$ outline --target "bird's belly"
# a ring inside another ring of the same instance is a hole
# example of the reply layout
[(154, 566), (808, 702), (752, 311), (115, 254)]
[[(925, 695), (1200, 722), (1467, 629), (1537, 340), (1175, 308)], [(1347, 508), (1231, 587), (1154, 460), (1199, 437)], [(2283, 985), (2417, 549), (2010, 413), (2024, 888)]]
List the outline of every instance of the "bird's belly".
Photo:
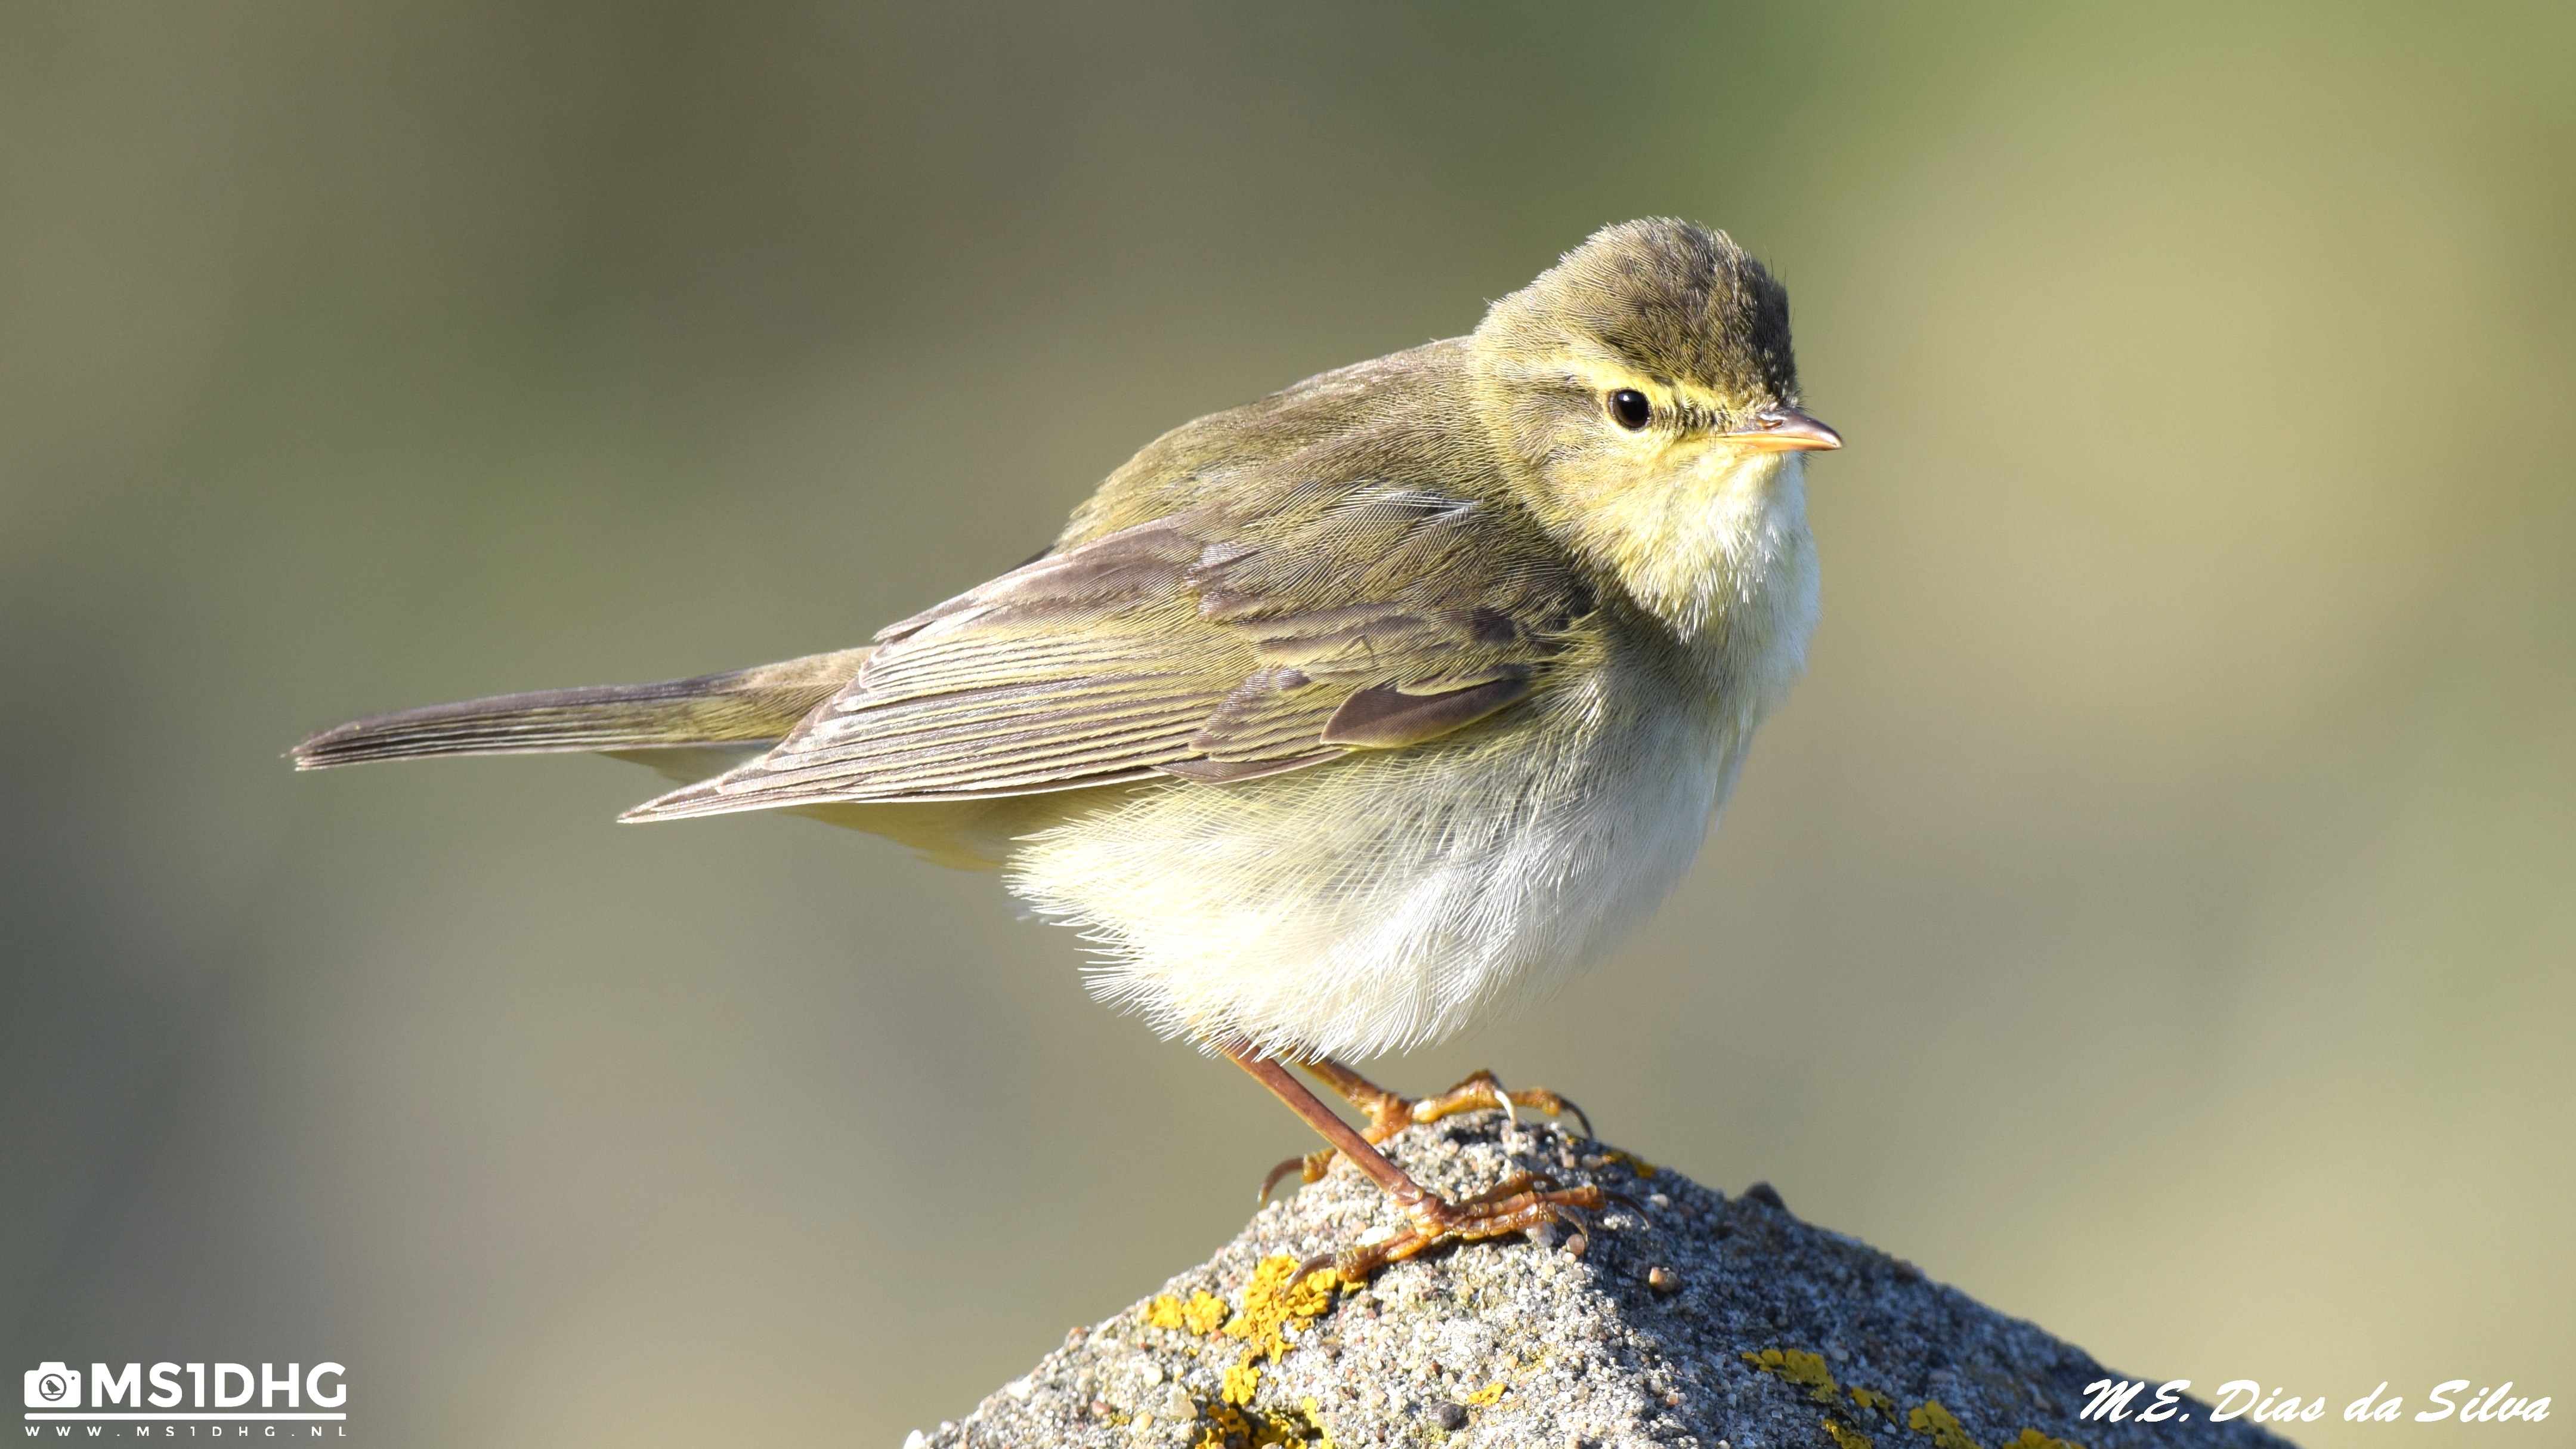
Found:
[(1500, 1006), (1545, 993), (1630, 931), (1686, 872), (1740, 758), (1745, 729), (1710, 702), (1621, 711), (1606, 702), (1634, 696), (1596, 681), (1593, 688), (1552, 691), (1527, 709), (1423, 747), (1353, 756), (1311, 769), (1234, 785), (1177, 784), (1120, 797), (1028, 838), (1007, 867), (1010, 886), (1043, 913), (1083, 929), (1101, 956), (1091, 971), (1094, 994), (1145, 1015), (1161, 1032), (1212, 1041), (1240, 1037), (1282, 1054), (1372, 1055), (1440, 1040)]

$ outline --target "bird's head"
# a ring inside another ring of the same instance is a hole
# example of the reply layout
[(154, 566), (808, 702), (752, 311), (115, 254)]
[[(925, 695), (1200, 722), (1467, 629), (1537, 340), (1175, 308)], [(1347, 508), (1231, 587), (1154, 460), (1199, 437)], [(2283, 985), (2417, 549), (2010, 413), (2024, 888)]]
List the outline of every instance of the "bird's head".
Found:
[(1521, 489), (1542, 521), (1580, 555), (1621, 578), (1638, 600), (1685, 632), (1698, 632), (1732, 595), (1746, 595), (1780, 547), (1805, 547), (1802, 480), (1805, 452), (1841, 446), (1838, 434), (1800, 409), (1785, 289), (1725, 234), (1673, 219), (1647, 219), (1604, 228), (1522, 290), (1495, 302), (1471, 339), (1477, 407), (1518, 472)]

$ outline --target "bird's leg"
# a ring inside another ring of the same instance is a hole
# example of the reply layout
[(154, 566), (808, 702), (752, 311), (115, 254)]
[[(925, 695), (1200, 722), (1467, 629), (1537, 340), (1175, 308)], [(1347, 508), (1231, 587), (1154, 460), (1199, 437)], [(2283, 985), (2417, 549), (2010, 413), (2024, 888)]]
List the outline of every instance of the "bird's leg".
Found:
[(1300, 1274), (1330, 1265), (1343, 1282), (1360, 1282), (1385, 1264), (1409, 1258), (1445, 1240), (1472, 1241), (1501, 1236), (1565, 1219), (1569, 1209), (1599, 1209), (1608, 1201), (1600, 1188), (1590, 1185), (1558, 1190), (1548, 1179), (1518, 1174), (1489, 1192), (1452, 1204), (1423, 1188), (1381, 1152), (1369, 1138), (1345, 1122), (1276, 1060), (1255, 1055), (1248, 1046), (1228, 1045), (1225, 1053), (1278, 1097), (1380, 1187), (1411, 1220), (1410, 1226), (1305, 1264)]
[[(1327, 1057), (1299, 1064), (1369, 1118), (1369, 1124), (1360, 1134), (1371, 1144), (1384, 1141), (1411, 1121), (1412, 1101), (1379, 1086), (1347, 1066)], [(1278, 1183), (1293, 1172), (1305, 1183), (1320, 1181), (1340, 1152), (1339, 1147), (1329, 1146), (1279, 1163), (1265, 1176), (1258, 1199), (1265, 1202)]]
[[(1560, 1094), (1544, 1089), (1505, 1090), (1490, 1071), (1481, 1070), (1436, 1096), (1411, 1100), (1381, 1087), (1350, 1067), (1326, 1056), (1298, 1064), (1367, 1116), (1370, 1124), (1361, 1134), (1371, 1143), (1382, 1142), (1406, 1125), (1429, 1123), (1461, 1112), (1497, 1107), (1509, 1116), (1515, 1106), (1532, 1107), (1553, 1117), (1570, 1111), (1580, 1120), (1586, 1137), (1594, 1136), (1587, 1113)], [(1264, 1180), (1260, 1195), (1265, 1200), (1278, 1182), (1294, 1171), (1308, 1184), (1320, 1180), (1338, 1152), (1332, 1147), (1279, 1163)]]
[(1364, 1134), (1371, 1143), (1381, 1142), (1412, 1121), (1413, 1101), (1379, 1086), (1352, 1068), (1329, 1057), (1319, 1057), (1299, 1064), (1306, 1072), (1320, 1080), (1369, 1118), (1370, 1124)]

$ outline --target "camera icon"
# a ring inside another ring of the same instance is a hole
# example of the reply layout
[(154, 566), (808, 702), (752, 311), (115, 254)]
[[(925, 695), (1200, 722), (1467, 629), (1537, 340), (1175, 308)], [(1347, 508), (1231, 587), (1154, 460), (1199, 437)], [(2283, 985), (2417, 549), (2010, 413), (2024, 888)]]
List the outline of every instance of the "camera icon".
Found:
[(24, 1374), (24, 1402), (28, 1408), (79, 1408), (81, 1399), (81, 1376), (65, 1363), (50, 1361)]

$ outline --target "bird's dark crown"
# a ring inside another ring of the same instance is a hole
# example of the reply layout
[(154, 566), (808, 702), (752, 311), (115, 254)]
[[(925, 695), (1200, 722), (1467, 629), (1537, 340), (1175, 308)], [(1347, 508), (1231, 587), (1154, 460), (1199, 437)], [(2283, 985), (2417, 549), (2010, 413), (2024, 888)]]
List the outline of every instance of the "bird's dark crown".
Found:
[(1517, 350), (1542, 350), (1569, 340), (1597, 344), (1652, 378), (1708, 390), (1738, 406), (1797, 402), (1796, 370), (1791, 344), (1786, 290), (1755, 259), (1723, 233), (1673, 218), (1650, 218), (1604, 227), (1522, 290), (1496, 303), (1479, 337)]

